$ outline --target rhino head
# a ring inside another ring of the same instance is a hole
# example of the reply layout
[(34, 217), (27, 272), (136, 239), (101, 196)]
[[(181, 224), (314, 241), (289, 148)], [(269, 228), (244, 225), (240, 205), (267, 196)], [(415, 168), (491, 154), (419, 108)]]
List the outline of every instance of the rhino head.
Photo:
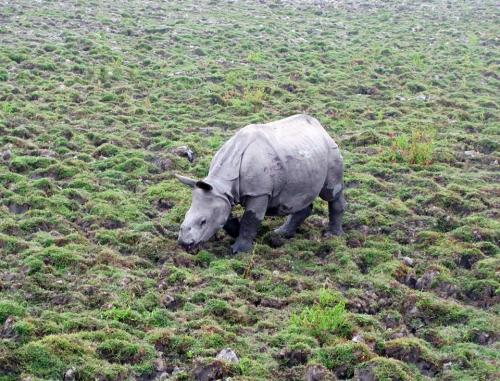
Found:
[(192, 188), (192, 202), (190, 207), (186, 214), (179, 233), (178, 240), (179, 244), (187, 250), (191, 250), (200, 244), (210, 239), (218, 230), (224, 226), (231, 212), (231, 205), (227, 197), (213, 186), (205, 181), (192, 179), (184, 176), (175, 175), (180, 182)]

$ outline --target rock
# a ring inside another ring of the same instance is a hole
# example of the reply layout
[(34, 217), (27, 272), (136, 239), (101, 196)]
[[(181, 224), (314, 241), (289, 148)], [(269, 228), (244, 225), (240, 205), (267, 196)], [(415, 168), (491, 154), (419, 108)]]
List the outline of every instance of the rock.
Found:
[(205, 128), (201, 128), (200, 131), (201, 132), (208, 136), (212, 136), (218, 128), (216, 127), (203, 127)]
[(195, 265), (194, 257), (192, 255), (183, 253), (175, 256), (173, 259), (174, 264), (178, 267), (193, 268)]
[(355, 375), (355, 380), (358, 381), (378, 381), (379, 379), (377, 377), (373, 368), (365, 368), (358, 370), (356, 368)]
[(201, 48), (197, 47), (199, 48), (194, 49), (193, 52), (195, 55), (200, 56), (204, 56), (206, 55), (205, 51)]
[(413, 363), (425, 376), (435, 376), (439, 371), (439, 365), (429, 360), (425, 354), (421, 346), (411, 341), (397, 341), (403, 339), (397, 339), (392, 341), (392, 345), (388, 345), (384, 350), (384, 354), (389, 357), (408, 363)]
[(25, 204), (9, 203), (7, 206), (9, 210), (10, 213), (19, 214), (25, 213), (27, 211), (32, 207), (28, 204)]
[(158, 372), (162, 372), (166, 370), (166, 363), (164, 358), (162, 357), (158, 357), (154, 362), (154, 366), (156, 371)]
[(311, 365), (306, 368), (305, 377), (305, 381), (333, 381), (336, 379), (335, 378), (332, 373), (327, 370), (323, 365)]
[(464, 268), (469, 270), (472, 269), (473, 265), (477, 262), (482, 259), (484, 259), (484, 255), (480, 252), (466, 252), (462, 254), (461, 254), (458, 260), (457, 261), (458, 265)]
[(414, 260), (412, 258), (408, 257), (403, 257), (403, 263), (408, 266), (411, 267), (413, 267), (414, 263)]
[(11, 159), (12, 155), (11, 151), (9, 150), (7, 150), (2, 152), (1, 156), (4, 161), (7, 161)]
[(193, 150), (187, 146), (180, 146), (182, 147), (178, 147), (172, 150), (172, 153), (182, 157), (185, 157), (189, 160), (187, 161), (193, 162), (195, 159), (195, 154)]
[(260, 306), (264, 307), (277, 309), (281, 309), (288, 304), (286, 300), (282, 300), (274, 298), (262, 298), (260, 302)]
[(162, 306), (170, 310), (176, 310), (176, 309), (184, 304), (184, 300), (181, 298), (175, 297), (170, 294), (166, 293), (161, 296), (160, 303)]
[(159, 376), (155, 378), (155, 381), (163, 381), (168, 380), (169, 376), (170, 375), (166, 372), (162, 372)]
[(480, 345), (487, 345), (491, 344), (494, 340), (493, 335), (487, 332), (475, 332), (475, 333), (473, 336), (473, 341)]
[(379, 135), (372, 131), (365, 131), (345, 139), (346, 142), (355, 147), (365, 146), (368, 145), (373, 144), (377, 144), (380, 140)]
[(47, 149), (41, 149), (33, 152), (34, 156), (38, 156), (50, 158), (54, 158), (58, 156), (58, 154), (54, 151)]
[(228, 367), (223, 361), (217, 360), (209, 364), (203, 364), (196, 366), (193, 372), (194, 379), (197, 381), (215, 381), (219, 380), (224, 377), (229, 376), (228, 371)]
[(389, 337), (392, 341), (392, 339), (397, 339), (405, 337), (408, 337), (409, 333), (406, 328), (401, 328), (400, 330), (396, 331), (395, 332), (390, 334)]
[(281, 235), (273, 231), (266, 234), (265, 235), (263, 239), (264, 243), (265, 243), (272, 248), (277, 248), (282, 246), (286, 243), (286, 239)]
[(0, 329), (0, 338), (14, 338), (16, 335), (14, 328), (14, 325), (17, 319), (13, 316), (9, 316), (5, 321), (3, 325)]
[(237, 355), (232, 349), (228, 348), (221, 350), (217, 356), (216, 357), (217, 360), (219, 360), (231, 363), (235, 363), (235, 364), (239, 363), (239, 359)]
[(167, 158), (158, 158), (153, 161), (153, 164), (157, 166), (161, 171), (165, 171), (171, 169), (173, 166), (173, 161)]
[(285, 348), (279, 352), (276, 356), (277, 360), (284, 365), (288, 367), (293, 367), (301, 364), (305, 364), (308, 360), (310, 355), (310, 351), (302, 349), (291, 349)]
[(439, 271), (435, 270), (429, 270), (424, 273), (422, 277), (417, 279), (416, 284), (416, 288), (423, 290), (427, 290), (431, 288), (432, 285), (435, 278), (439, 275)]
[(175, 366), (172, 372), (172, 375), (176, 375), (175, 374), (183, 372), (183, 369), (178, 367), (179, 366)]
[(468, 151), (464, 151), (464, 155), (467, 157), (473, 158), (477, 157), (478, 153), (478, 152), (474, 150), (470, 150)]
[(352, 341), (358, 343), (363, 343), (364, 341), (363, 336), (360, 334), (355, 334), (357, 335), (353, 336)]
[(74, 381), (75, 379), (76, 369), (74, 368), (70, 368), (65, 372), (63, 380), (66, 381)]
[(158, 200), (157, 200), (155, 204), (156, 208), (161, 211), (163, 211), (170, 210), (174, 205), (174, 203), (166, 199), (162, 198)]
[(459, 292), (460, 291), (458, 287), (448, 282), (440, 282), (437, 287), (438, 295), (439, 295), (443, 297), (451, 297), (455, 298)]

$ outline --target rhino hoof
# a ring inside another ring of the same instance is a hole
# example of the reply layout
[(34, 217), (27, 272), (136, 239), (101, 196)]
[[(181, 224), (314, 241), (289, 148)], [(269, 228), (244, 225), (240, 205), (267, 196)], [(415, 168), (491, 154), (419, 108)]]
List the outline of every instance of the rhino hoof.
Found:
[(232, 254), (236, 254), (242, 252), (247, 252), (252, 250), (253, 244), (252, 242), (248, 241), (243, 241), (237, 240), (231, 247)]

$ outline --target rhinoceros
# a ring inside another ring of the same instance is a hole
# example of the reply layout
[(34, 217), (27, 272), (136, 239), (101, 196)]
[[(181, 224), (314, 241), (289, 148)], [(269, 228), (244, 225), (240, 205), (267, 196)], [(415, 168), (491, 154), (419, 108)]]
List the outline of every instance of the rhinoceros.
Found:
[[(338, 146), (316, 119), (307, 115), (300, 114), (264, 124), (251, 124), (241, 129), (221, 147), (212, 160), (208, 175), (200, 181), (176, 174), (177, 178), (183, 183), (193, 188), (191, 205), (180, 228), (178, 241), (187, 251), (210, 239), (221, 227), (237, 240), (232, 246), (232, 253), (250, 251), (264, 216), (288, 216), (284, 224), (274, 231), (287, 238), (293, 237), (300, 224), (311, 214), (313, 200), (318, 196), (328, 202), (329, 216), (329, 225), (325, 235), (342, 235), (342, 218), (346, 204), (343, 192), (343, 159)], [(231, 210), (237, 203), (246, 208), (240, 222), (232, 215)]]

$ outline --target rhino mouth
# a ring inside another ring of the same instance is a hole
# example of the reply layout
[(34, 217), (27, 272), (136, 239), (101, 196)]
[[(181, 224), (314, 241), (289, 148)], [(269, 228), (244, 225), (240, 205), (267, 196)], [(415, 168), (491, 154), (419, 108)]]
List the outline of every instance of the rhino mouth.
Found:
[(181, 247), (189, 253), (194, 253), (197, 248), (198, 244), (192, 243), (180, 243)]
[(190, 253), (196, 253), (202, 249), (207, 243), (212, 242), (216, 242), (220, 240), (221, 238), (218, 234), (214, 234), (211, 238), (206, 241), (194, 242), (186, 242), (179, 240), (178, 239), (178, 244), (186, 251)]
[(195, 253), (199, 251), (201, 246), (201, 243), (190, 243), (180, 242), (181, 247), (186, 251), (190, 253)]

